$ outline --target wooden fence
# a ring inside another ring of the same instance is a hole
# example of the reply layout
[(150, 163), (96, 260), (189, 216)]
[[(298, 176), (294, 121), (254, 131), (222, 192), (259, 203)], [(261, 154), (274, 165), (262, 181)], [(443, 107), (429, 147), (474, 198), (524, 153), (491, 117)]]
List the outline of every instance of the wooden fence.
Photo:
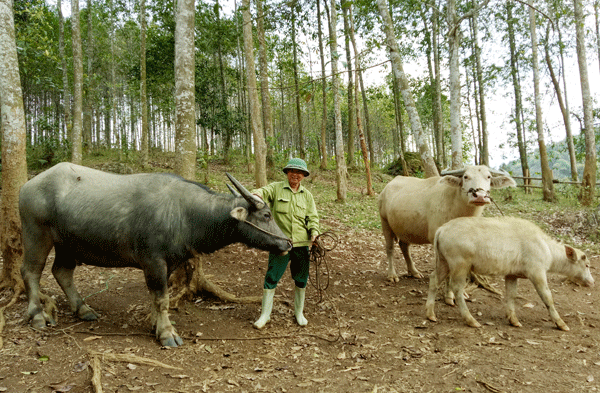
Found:
[[(523, 180), (525, 184), (520, 184), (516, 185), (519, 187), (530, 188), (542, 188), (542, 186), (527, 184), (528, 182), (525, 180), (529, 180), (529, 183), (534, 180), (537, 181), (542, 181), (542, 177), (530, 177), (516, 176), (512, 176), (513, 179), (519, 179)], [(553, 183), (556, 184), (566, 184), (577, 185), (581, 186), (581, 182), (567, 181), (560, 181), (557, 179), (553, 179)], [(596, 187), (600, 186), (600, 183), (596, 183)]]

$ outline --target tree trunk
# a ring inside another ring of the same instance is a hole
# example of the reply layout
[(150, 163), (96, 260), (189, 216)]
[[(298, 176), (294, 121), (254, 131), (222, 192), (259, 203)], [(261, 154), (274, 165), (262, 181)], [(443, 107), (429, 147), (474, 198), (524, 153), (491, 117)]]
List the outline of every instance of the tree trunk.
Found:
[(440, 157), (439, 163), (444, 169), (447, 165), (444, 138), (443, 117), (441, 85), (440, 60), (440, 50), (438, 42), (439, 28), (439, 12), (437, 7), (433, 7), (432, 30), (432, 49), (434, 56), (435, 88), (434, 97), (434, 124), (435, 124), (434, 128), (437, 135), (435, 139), (438, 144), (438, 149)]
[(18, 205), (20, 188), (27, 181), (26, 152), (26, 131), (25, 116), (16, 46), (15, 29), (13, 15), (12, 0), (0, 0), (0, 62), (0, 113), (2, 137), (2, 186), (0, 202), (0, 219), (2, 223), (0, 234), (0, 250), (3, 261), (0, 277), (0, 289), (7, 288), (12, 288), (14, 292), (12, 300), (0, 309), (0, 350), (3, 345), (1, 334), (4, 326), (4, 309), (15, 302), (25, 288), (19, 271), (22, 264), (23, 252), (21, 237), (21, 224)]
[[(352, 58), (350, 48), (350, 42), (351, 30), (349, 18), (349, 10), (351, 6), (351, 2), (347, 0), (342, 0), (342, 7), (344, 23), (344, 32), (346, 56), (346, 60), (348, 72), (348, 85), (347, 94), (348, 116), (348, 132), (347, 155), (347, 164), (352, 169), (355, 165), (354, 159), (355, 143), (355, 126), (355, 111), (354, 106), (355, 104), (353, 96), (354, 92), (354, 80), (352, 66)], [(355, 56), (357, 57), (356, 47), (355, 49)]]
[(450, 30), (448, 35), (449, 57), (449, 74), (450, 96), (450, 127), (452, 148), (451, 165), (452, 169), (457, 169), (463, 167), (462, 156), (462, 134), (460, 118), (461, 94), (459, 60), (459, 49), (461, 36), (459, 23), (456, 11), (456, 0), (447, 0), (447, 20)]
[[(600, 2), (599, 0), (595, 0), (593, 5), (594, 9), (594, 22), (596, 34), (596, 47), (597, 55), (599, 66), (600, 68), (600, 25), (599, 14)], [(561, 57), (562, 55), (562, 45), (561, 47)]]
[(87, 0), (87, 41), (86, 46), (87, 68), (86, 82), (84, 92), (83, 107), (83, 146), (84, 152), (89, 152), (92, 148), (92, 117), (94, 97), (94, 89), (92, 85), (94, 80), (92, 64), (93, 66), (93, 24), (92, 20), (93, 10), (93, 0)]
[[(522, 109), (521, 89), (518, 74), (518, 52), (516, 48), (516, 43), (514, 27), (515, 22), (513, 18), (512, 11), (514, 4), (513, 2), (506, 2), (507, 22), (507, 31), (509, 40), (510, 56), (510, 65), (512, 82), (514, 90), (515, 102), (515, 115), (514, 119), (516, 128), (517, 140), (518, 147), (523, 176), (525, 177), (529, 177), (529, 168), (527, 158), (526, 142), (521, 119)], [(527, 185), (530, 183), (530, 179), (524, 179), (524, 184)], [(526, 193), (531, 192), (531, 188), (525, 188)]]
[(74, 101), (73, 116), (73, 126), (71, 143), (72, 153), (72, 162), (76, 164), (81, 164), (82, 160), (82, 134), (83, 118), (82, 107), (83, 75), (82, 54), (81, 33), (79, 11), (79, 0), (71, 0), (71, 9), (73, 60), (74, 96), (73, 97)]
[(300, 158), (304, 159), (306, 158), (304, 134), (301, 109), (299, 84), (298, 67), (297, 45), (296, 38), (296, 15), (297, 1), (290, 2), (291, 14), (291, 37), (292, 43), (293, 63), (292, 65), (295, 90), (294, 94), (296, 107), (296, 114), (298, 129), (298, 147)]
[(194, 57), (195, 53), (194, 35), (195, 13), (194, 0), (177, 0), (175, 40), (175, 94), (176, 116), (176, 136), (175, 141), (176, 145), (175, 166), (176, 173), (189, 180), (195, 180), (196, 154), (195, 131), (195, 61)]
[(330, 49), (332, 73), (333, 100), (334, 104), (335, 128), (336, 143), (335, 144), (336, 168), (337, 196), (337, 201), (342, 202), (346, 202), (347, 192), (347, 170), (344, 155), (344, 148), (342, 131), (341, 110), (341, 105), (339, 93), (340, 85), (338, 72), (337, 45), (337, 23), (336, 0), (331, 0), (331, 5), (329, 26), (330, 40)]
[(327, 135), (326, 131), (327, 119), (327, 86), (326, 77), (325, 58), (323, 42), (322, 20), (320, 4), (321, 0), (316, 0), (317, 6), (318, 31), (319, 51), (321, 67), (322, 81), (322, 110), (321, 133), (321, 158), (320, 169), (327, 169), (328, 158), (327, 155)]
[(142, 122), (141, 123), (141, 137), (140, 158), (140, 163), (143, 168), (147, 167), (148, 163), (149, 148), (148, 137), (148, 115), (147, 92), (146, 67), (146, 17), (145, 4), (146, 0), (140, 0), (140, 98)]
[(255, 180), (257, 189), (267, 185), (266, 166), (266, 146), (262, 126), (260, 102), (258, 97), (256, 73), (253, 50), (252, 24), (250, 12), (250, 0), (242, 0), (243, 30), (244, 51), (246, 62), (248, 96), (250, 107), (250, 117), (252, 133), (254, 140), (255, 164)]
[(570, 159), (572, 181), (577, 181), (578, 179), (577, 165), (573, 137), (570, 124), (570, 113), (567, 90), (567, 85), (565, 71), (564, 52), (564, 48), (563, 44), (562, 33), (559, 29), (559, 37), (560, 57), (561, 61), (562, 77), (564, 92), (565, 112), (567, 115), (566, 124), (569, 124), (567, 128), (567, 141)]
[[(563, 99), (563, 94), (561, 90), (560, 83), (555, 73), (550, 55), (549, 44), (549, 31), (550, 25), (548, 24), (546, 31), (546, 38), (544, 47), (545, 49), (545, 61), (547, 65), (553, 86), (554, 86), (555, 91), (565, 127), (566, 133), (566, 140), (570, 158), (571, 174), (572, 180), (576, 182), (578, 178), (576, 160), (570, 121), (570, 115)], [(566, 98), (566, 89), (565, 91), (565, 100)]]
[(587, 58), (585, 44), (585, 34), (584, 30), (585, 18), (583, 14), (583, 6), (580, 0), (574, 0), (574, 14), (576, 29), (576, 44), (582, 95), (585, 141), (585, 162), (582, 181), (581, 198), (582, 205), (589, 206), (594, 203), (595, 197), (596, 177), (597, 173), (596, 166), (597, 166), (595, 140), (595, 134), (593, 120), (593, 105), (590, 90), (587, 66)]
[(259, 47), (260, 78), (261, 82), (261, 96), (263, 123), (266, 134), (267, 155), (266, 159), (269, 164), (273, 164), (273, 148), (275, 144), (275, 138), (273, 126), (269, 84), (268, 65), (268, 61), (265, 36), (264, 21), (264, 14), (262, 4), (262, 0), (256, 0), (257, 12), (257, 31)]
[[(359, 90), (359, 74), (357, 71), (355, 74), (356, 81), (355, 86), (355, 100), (357, 131), (358, 129), (361, 150), (365, 167), (365, 171), (367, 187), (366, 192), (370, 197), (375, 195), (372, 185), (371, 166), (369, 161), (369, 157), (364, 135), (361, 118), (360, 107), (358, 98)], [(357, 53), (357, 47), (354, 32), (354, 25), (351, 17), (352, 22), (349, 27), (351, 31), (349, 31), (353, 47), (354, 53)], [(359, 63), (359, 58), (357, 55), (355, 59), (356, 63), (356, 69), (358, 70), (360, 66)], [(352, 14), (351, 4), (347, 8), (351, 16)]]
[(536, 115), (536, 126), (538, 137), (538, 143), (541, 165), (543, 193), (543, 200), (548, 201), (554, 201), (555, 197), (553, 183), (553, 176), (549, 165), (545, 143), (544, 139), (543, 122), (540, 91), (539, 86), (539, 65), (537, 44), (538, 46), (536, 27), (535, 12), (532, 6), (532, 0), (530, 0), (529, 5), (530, 31), (532, 47), (532, 62), (534, 85), (534, 92)]
[(68, 74), (67, 59), (65, 54), (64, 31), (64, 19), (62, 13), (62, 7), (61, 0), (57, 0), (57, 4), (59, 23), (59, 56), (61, 57), (63, 90), (63, 110), (65, 133), (63, 136), (70, 140), (71, 140), (71, 133), (72, 127), (70, 119), (71, 118), (70, 93)]
[(401, 91), (405, 106), (411, 125), (411, 129), (417, 144), (424, 167), (426, 177), (437, 176), (439, 175), (422, 129), (420, 118), (414, 101), (408, 80), (404, 72), (401, 58), (399, 52), (398, 44), (395, 37), (391, 18), (385, 0), (377, 0), (378, 8), (383, 20), (383, 26), (390, 58), (395, 65), (393, 69), (400, 83)]
[(478, 40), (478, 23), (477, 25), (478, 12), (475, 13), (472, 19), (473, 37), (475, 52), (476, 80), (477, 79), (479, 98), (479, 111), (481, 130), (480, 134), (481, 138), (480, 163), (489, 167), (489, 157), (488, 136), (485, 103), (485, 90), (482, 66), (481, 65), (481, 49)]

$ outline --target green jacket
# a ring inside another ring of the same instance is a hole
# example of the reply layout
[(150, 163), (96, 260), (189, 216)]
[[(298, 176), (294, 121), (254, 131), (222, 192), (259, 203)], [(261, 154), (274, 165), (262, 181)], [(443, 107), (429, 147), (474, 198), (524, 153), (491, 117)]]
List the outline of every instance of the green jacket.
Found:
[(317, 235), (320, 233), (319, 228), (319, 219), (313, 196), (308, 189), (300, 185), (298, 192), (294, 193), (291, 188), (288, 181), (286, 180), (279, 182), (275, 182), (261, 188), (252, 191), (269, 204), (275, 221), (285, 235), (292, 239), (294, 247), (306, 246), (310, 245), (310, 235)]

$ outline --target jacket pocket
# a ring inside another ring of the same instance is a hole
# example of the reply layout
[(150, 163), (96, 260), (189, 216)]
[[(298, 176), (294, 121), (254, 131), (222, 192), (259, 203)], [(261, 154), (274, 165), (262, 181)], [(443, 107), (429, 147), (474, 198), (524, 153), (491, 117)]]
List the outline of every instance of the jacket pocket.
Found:
[(280, 214), (289, 214), (290, 212), (290, 208), (291, 204), (289, 199), (283, 198), (278, 198), (276, 203), (275, 206), (275, 211)]

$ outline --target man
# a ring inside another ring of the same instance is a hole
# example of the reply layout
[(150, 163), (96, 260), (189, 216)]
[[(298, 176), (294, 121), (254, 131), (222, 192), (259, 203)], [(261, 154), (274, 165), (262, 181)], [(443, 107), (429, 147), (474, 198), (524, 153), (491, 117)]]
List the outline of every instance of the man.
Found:
[(300, 326), (306, 326), (308, 322), (303, 314), (306, 287), (309, 273), (309, 248), (319, 234), (319, 219), (313, 196), (308, 190), (301, 185), (302, 180), (310, 175), (305, 161), (298, 158), (291, 158), (283, 170), (287, 177), (285, 181), (275, 182), (252, 192), (270, 205), (274, 220), (285, 234), (293, 240), (293, 249), (285, 255), (270, 254), (264, 284), (261, 316), (253, 325), (258, 329), (262, 329), (270, 319), (276, 286), (286, 270), (289, 262), (292, 277), (295, 281), (294, 298), (294, 309), (297, 322)]

